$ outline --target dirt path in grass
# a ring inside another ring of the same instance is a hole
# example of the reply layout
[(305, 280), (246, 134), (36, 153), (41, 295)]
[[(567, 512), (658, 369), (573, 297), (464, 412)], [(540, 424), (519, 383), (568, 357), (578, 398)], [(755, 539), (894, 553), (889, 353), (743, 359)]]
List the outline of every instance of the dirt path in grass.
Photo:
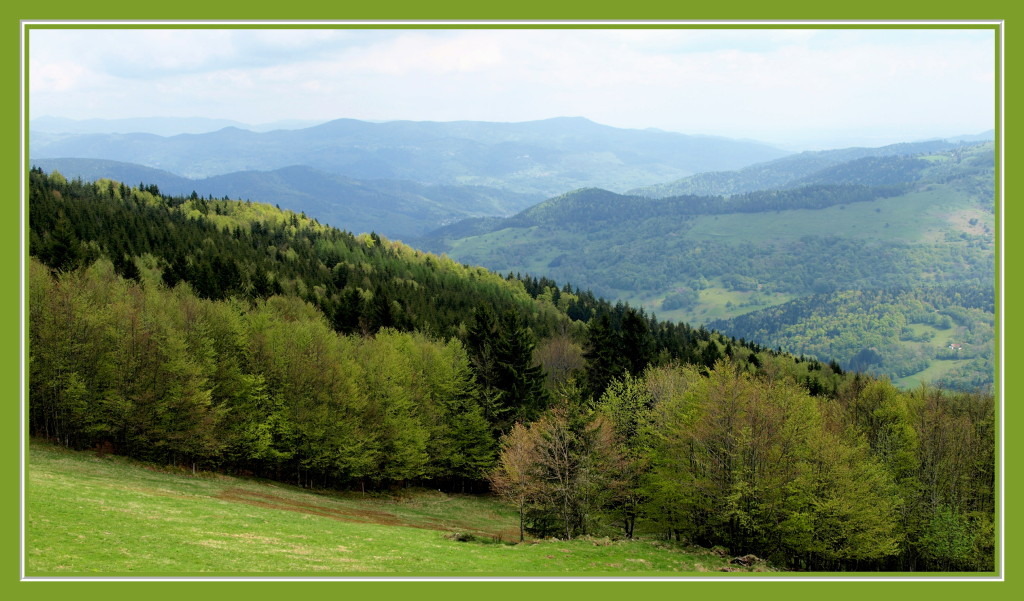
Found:
[(238, 488), (227, 488), (220, 492), (216, 498), (227, 501), (236, 502), (258, 507), (310, 514), (346, 522), (363, 523), (390, 526), (399, 526), (444, 531), (458, 530), (490, 537), (499, 537), (503, 540), (513, 540), (518, 538), (518, 530), (510, 530), (499, 532), (485, 531), (454, 520), (444, 520), (426, 517), (418, 521), (411, 521), (384, 511), (352, 508), (330, 507), (308, 503), (275, 495)]

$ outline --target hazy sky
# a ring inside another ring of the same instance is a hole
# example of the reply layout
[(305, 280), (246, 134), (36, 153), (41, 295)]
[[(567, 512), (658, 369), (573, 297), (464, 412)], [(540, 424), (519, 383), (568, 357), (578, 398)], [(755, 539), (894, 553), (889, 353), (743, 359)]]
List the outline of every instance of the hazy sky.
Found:
[(994, 126), (994, 33), (990, 30), (729, 30), (691, 29), (626, 30), (32, 30), (30, 34), (30, 115), (73, 118), (182, 117), (226, 118), (254, 124), (290, 119), (435, 120), (525, 121), (560, 116), (582, 116), (607, 125), (756, 139), (795, 149), (869, 145), (982, 132)]

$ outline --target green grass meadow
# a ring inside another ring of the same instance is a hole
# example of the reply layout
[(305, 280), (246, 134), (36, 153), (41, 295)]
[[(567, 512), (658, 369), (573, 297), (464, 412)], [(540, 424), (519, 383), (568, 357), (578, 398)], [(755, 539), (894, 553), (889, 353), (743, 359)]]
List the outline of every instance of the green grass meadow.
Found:
[[(599, 538), (518, 541), (518, 520), (514, 511), (487, 497), (412, 490), (389, 494), (314, 492), (282, 484), (143, 464), (115, 456), (73, 451), (34, 441), (30, 446), (26, 488), (25, 573), (27, 577), (80, 576), (487, 576), (652, 576), (713, 575), (741, 569), (728, 565), (728, 559), (706, 550), (676, 546), (651, 539), (630, 541)], [(454, 541), (453, 533), (473, 534), (469, 542)]]
[(914, 243), (939, 241), (953, 223), (966, 222), (975, 216), (983, 223), (992, 219), (978, 208), (966, 204), (961, 196), (947, 186), (930, 184), (927, 189), (915, 191), (897, 197), (830, 207), (822, 209), (798, 209), (752, 214), (738, 213), (697, 217), (687, 235), (691, 238), (733, 243), (746, 242), (764, 244), (798, 240), (805, 236), (834, 236)]

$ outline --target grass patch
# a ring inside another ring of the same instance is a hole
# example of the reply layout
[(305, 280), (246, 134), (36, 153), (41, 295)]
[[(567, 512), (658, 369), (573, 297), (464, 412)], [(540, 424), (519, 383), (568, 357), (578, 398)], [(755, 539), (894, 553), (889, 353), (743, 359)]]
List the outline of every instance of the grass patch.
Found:
[(580, 539), (571, 541), (537, 540), (518, 544), (518, 523), (514, 512), (487, 496), (447, 495), (435, 491), (409, 490), (399, 495), (364, 495), (360, 493), (317, 493), (278, 483), (156, 467), (113, 456), (99, 457), (90, 452), (77, 452), (34, 441), (29, 450), (25, 535), (25, 559), (27, 576), (82, 575), (345, 575), (367, 574), (422, 575), (623, 575), (665, 575), (727, 571), (764, 571), (765, 565), (738, 568), (716, 553), (649, 540)]
[(627, 302), (634, 306), (642, 307), (655, 314), (661, 319), (690, 324), (696, 326), (720, 319), (728, 319), (765, 308), (782, 304), (797, 297), (792, 294), (729, 290), (718, 286), (713, 286), (699, 291), (698, 302), (691, 308), (683, 308), (666, 311), (661, 309), (661, 304), (666, 295), (619, 295)]
[(948, 186), (938, 184), (897, 197), (817, 209), (785, 210), (752, 214), (740, 213), (702, 216), (695, 219), (687, 235), (691, 238), (733, 243), (772, 244), (785, 241), (795, 241), (805, 236), (833, 236), (914, 243), (942, 241), (953, 223), (959, 224), (967, 214), (979, 218), (981, 223), (990, 223), (993, 217), (970, 205), (959, 192)]
[(894, 380), (894, 384), (905, 389), (911, 389), (916, 387), (923, 383), (932, 383), (945, 376), (957, 368), (965, 366), (970, 363), (970, 359), (933, 359), (930, 363), (928, 368), (914, 374)]

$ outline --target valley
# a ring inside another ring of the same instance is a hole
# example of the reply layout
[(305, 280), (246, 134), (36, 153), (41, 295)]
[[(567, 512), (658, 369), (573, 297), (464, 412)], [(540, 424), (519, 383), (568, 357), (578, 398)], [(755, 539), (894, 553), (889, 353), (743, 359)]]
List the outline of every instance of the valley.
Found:
[[(196, 179), (139, 164), (118, 162), (101, 134), (40, 134), (39, 155), (80, 152), (87, 138), (92, 158), (37, 158), (39, 166), (86, 180), (104, 177), (151, 183), (170, 194), (246, 199), (270, 203), (355, 232), (377, 232), (465, 263), (501, 272), (544, 277), (583, 288), (677, 322), (710, 325), (763, 344), (852, 366), (853, 354), (874, 346), (866, 337), (858, 348), (825, 355), (835, 345), (826, 340), (790, 347), (787, 338), (765, 337), (763, 328), (730, 332), (733, 320), (813, 294), (964, 282), (985, 286), (994, 279), (994, 228), (991, 144), (943, 140), (792, 154), (728, 171), (704, 171), (664, 184), (625, 190), (631, 181), (667, 178), (666, 165), (686, 156), (682, 169), (698, 170), (723, 151), (725, 141), (607, 128), (584, 120), (556, 119), (522, 124), (450, 123), (394, 123), (386, 126), (343, 120), (301, 130), (260, 133), (227, 130), (173, 137), (143, 136), (152, 165), (169, 165), (183, 173), (231, 169), (231, 163), (189, 167), (152, 154), (180, 152), (189, 144), (204, 144), (232, 156), (231, 143), (263, 144), (283, 151), (277, 163), (309, 160), (308, 149), (297, 151), (300, 139), (332, 150), (309, 165), (211, 175)], [(991, 364), (938, 363), (937, 348), (911, 349), (890, 338), (891, 354), (873, 369), (908, 386), (929, 377), (976, 371), (975, 376), (956, 380), (990, 385)], [(932, 357), (914, 374), (906, 374), (901, 357), (913, 351)], [(388, 147), (416, 148), (416, 164), (379, 150)], [(340, 157), (374, 148), (372, 162)], [(582, 184), (589, 186), (544, 199), (545, 193)], [(483, 144), (493, 150), (473, 158), (466, 152)], [(427, 171), (410, 170), (438, 159), (442, 161)], [(382, 159), (404, 167), (381, 171)], [(263, 158), (245, 164), (274, 167)], [(528, 154), (532, 167), (515, 163)], [(415, 179), (380, 179), (399, 175)]]
[[(929, 376), (967, 387), (991, 384), (992, 362), (940, 364), (941, 345), (910, 349), (895, 335), (851, 322), (834, 324), (828, 331), (865, 333), (852, 344), (837, 345), (833, 335), (823, 336), (809, 346), (778, 335), (782, 324), (770, 330), (737, 328), (738, 318), (811, 295), (961, 284), (976, 286), (991, 298), (994, 279), (994, 216), (991, 201), (991, 145), (975, 145), (905, 157), (900, 155), (860, 158), (809, 173), (794, 169), (797, 157), (788, 157), (745, 172), (801, 175), (794, 186), (727, 196), (685, 196), (654, 198), (590, 189), (564, 194), (509, 218), (471, 220), (443, 228), (418, 243), (421, 247), (502, 272), (541, 274), (588, 288), (605, 297), (626, 301), (667, 319), (707, 325), (734, 336), (854, 367), (853, 357), (862, 350), (879, 346), (877, 335), (887, 340), (883, 360), (868, 369), (911, 386)], [(916, 353), (918, 369), (908, 374), (904, 357)], [(784, 326), (797, 333), (807, 326), (795, 322)], [(957, 370), (972, 372), (974, 376), (947, 378)], [(820, 166), (820, 156), (814, 154), (810, 164)], [(879, 173), (899, 175), (879, 180)], [(714, 173), (697, 180), (715, 180)], [(981, 354), (991, 358), (991, 347)]]

